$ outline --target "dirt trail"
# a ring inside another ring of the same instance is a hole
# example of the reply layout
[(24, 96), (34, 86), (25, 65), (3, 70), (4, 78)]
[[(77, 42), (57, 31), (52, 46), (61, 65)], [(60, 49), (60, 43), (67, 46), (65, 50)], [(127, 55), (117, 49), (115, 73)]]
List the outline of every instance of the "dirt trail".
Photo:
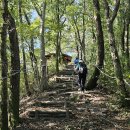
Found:
[(130, 123), (130, 119), (129, 117), (130, 113), (124, 113), (118, 109), (119, 110), (110, 110), (108, 106), (110, 97), (110, 95), (108, 95), (101, 90), (100, 89), (96, 89), (92, 91), (85, 91), (84, 93), (78, 90), (78, 87), (74, 81), (76, 81), (76, 75), (73, 75), (73, 65), (68, 65), (67, 68), (60, 72), (59, 76), (54, 78), (52, 78), (56, 80), (46, 91), (42, 93), (38, 93), (30, 97), (25, 97), (25, 98), (21, 100), (21, 104), (20, 115), (22, 123), (18, 126), (16, 130), (130, 130), (130, 126), (128, 124)]

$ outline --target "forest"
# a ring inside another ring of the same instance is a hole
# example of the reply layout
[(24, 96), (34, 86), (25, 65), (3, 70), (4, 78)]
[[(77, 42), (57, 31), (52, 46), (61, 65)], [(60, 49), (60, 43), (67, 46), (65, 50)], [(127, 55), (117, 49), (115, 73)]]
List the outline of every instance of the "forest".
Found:
[[(130, 0), (8, 0), (0, 0), (1, 5), (0, 12), (0, 83), (0, 126), (1, 130), (83, 130), (130, 130), (130, 113), (129, 109), (130, 105), (130, 25)], [(108, 104), (107, 108), (103, 108), (109, 112), (108, 107), (112, 109), (114, 115), (117, 111), (123, 113), (120, 120), (123, 120), (125, 115), (125, 123), (120, 123), (111, 118), (107, 119), (101, 115), (100, 122), (98, 119), (99, 116), (97, 111), (103, 111), (98, 109), (99, 105), (95, 110), (92, 102), (96, 101), (89, 97), (90, 95), (98, 99), (97, 95), (102, 96), (102, 91), (108, 99), (103, 103)], [(80, 94), (75, 83), (77, 78), (73, 71), (74, 60), (77, 56), (85, 62), (88, 69), (87, 80), (84, 93)], [(62, 103), (60, 102), (64, 100), (65, 114), (63, 110), (58, 113), (45, 113), (45, 111), (40, 111), (43, 107), (50, 108), (55, 106), (52, 102), (52, 97), (59, 107)], [(81, 100), (89, 104), (87, 109), (78, 109), (78, 104)], [(25, 117), (25, 107), (33, 108), (35, 103), (35, 111), (30, 110), (27, 115), (30, 117)], [(52, 114), (56, 119), (55, 124), (48, 121), (51, 117)], [(61, 119), (62, 123), (62, 127), (58, 125), (60, 116), (65, 117), (65, 119)], [(76, 118), (77, 124), (73, 122), (74, 118), (79, 111), (78, 117)], [(40, 108), (36, 108), (37, 100), (40, 102)], [(48, 116), (47, 121), (41, 119), (47, 116)], [(26, 106), (30, 102), (34, 102), (34, 104)], [(30, 126), (34, 123), (36, 128)], [(46, 124), (52, 124), (52, 128)], [(60, 96), (62, 90), (64, 95)], [(53, 95), (56, 89), (56, 96)], [(67, 61), (66, 57), (69, 57), (69, 61)], [(95, 119), (97, 124), (93, 124)], [(92, 122), (92, 127), (88, 122)], [(103, 124), (105, 122), (104, 126), (98, 126)], [(97, 92), (99, 94), (92, 95)], [(95, 116), (91, 116), (93, 112)], [(66, 117), (70, 121), (66, 121)], [(43, 126), (37, 125), (41, 123)], [(109, 124), (109, 128), (105, 126)], [(68, 101), (71, 107), (69, 108)], [(81, 110), (84, 112), (80, 114)], [(83, 119), (80, 118), (82, 114)], [(37, 123), (35, 125), (35, 118)], [(22, 115), (24, 110), (24, 116)]]

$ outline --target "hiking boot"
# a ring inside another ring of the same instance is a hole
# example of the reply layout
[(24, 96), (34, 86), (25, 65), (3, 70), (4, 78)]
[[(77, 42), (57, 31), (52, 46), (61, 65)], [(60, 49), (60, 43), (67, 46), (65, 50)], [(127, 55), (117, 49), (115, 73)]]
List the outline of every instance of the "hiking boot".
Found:
[(84, 87), (81, 87), (81, 91), (84, 92)]

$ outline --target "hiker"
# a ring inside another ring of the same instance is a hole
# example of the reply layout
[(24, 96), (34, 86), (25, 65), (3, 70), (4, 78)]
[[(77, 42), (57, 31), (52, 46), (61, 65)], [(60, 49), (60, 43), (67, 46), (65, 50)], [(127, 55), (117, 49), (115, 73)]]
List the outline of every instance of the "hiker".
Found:
[(75, 71), (78, 75), (78, 84), (82, 92), (83, 90), (84, 92), (86, 79), (87, 73), (87, 67), (83, 60), (81, 59), (80, 59), (78, 64), (75, 69)]

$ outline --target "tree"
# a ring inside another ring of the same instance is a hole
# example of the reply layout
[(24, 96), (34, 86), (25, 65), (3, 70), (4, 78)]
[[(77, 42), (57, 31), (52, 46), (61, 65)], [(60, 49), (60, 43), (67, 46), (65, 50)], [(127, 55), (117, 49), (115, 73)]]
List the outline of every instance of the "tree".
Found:
[(1, 130), (8, 130), (8, 98), (7, 94), (8, 96), (7, 80), (8, 64), (6, 52), (7, 36), (7, 28), (8, 30), (7, 22), (8, 16), (7, 1), (5, 0), (3, 2), (3, 23), (1, 35), (1, 41), (2, 39), (1, 46), (1, 64), (2, 64), (1, 68), (2, 72), (1, 77), (2, 77), (2, 81), (1, 85), (2, 83), (1, 98), (2, 98), (1, 103)]
[[(29, 38), (31, 44), (32, 45), (28, 44), (29, 48), (29, 53), (31, 62), (31, 66), (33, 70), (34, 74), (33, 72), (34, 76), (34, 80), (35, 84), (37, 84), (39, 87), (40, 81), (40, 77), (39, 73), (37, 60), (36, 56), (34, 52), (34, 38), (32, 35), (30, 40)], [(30, 28), (31, 24), (30, 20), (26, 12), (24, 10), (24, 15), (27, 23), (29, 26)]]
[(104, 4), (106, 15), (107, 23), (107, 27), (109, 38), (109, 43), (110, 47), (111, 55), (113, 62), (116, 79), (118, 87), (119, 85), (120, 91), (121, 96), (126, 98), (127, 96), (128, 98), (128, 95), (125, 85), (124, 81), (123, 76), (121, 65), (119, 57), (116, 46), (115, 37), (113, 27), (113, 23), (115, 19), (116, 18), (120, 3), (120, 0), (117, 0), (111, 17), (110, 12), (110, 8), (108, 4), (108, 1), (106, 0), (104, 0)]
[[(23, 70), (24, 74), (25, 86), (27, 95), (30, 96), (31, 93), (29, 89), (28, 79), (27, 70), (26, 63), (26, 59), (24, 47), (24, 41), (22, 31), (20, 27), (20, 38), (22, 46), (23, 62)], [(23, 22), (22, 15), (22, 8), (21, 10), (22, 6), (22, 2), (23, 1), (19, 0), (19, 14), (20, 24), (24, 23)]]
[(41, 74), (42, 74), (40, 87), (43, 92), (44, 88), (46, 88), (48, 84), (47, 79), (47, 66), (45, 54), (45, 34), (44, 36), (45, 32), (45, 22), (46, 8), (46, 2), (47, 1), (43, 2), (42, 7), (42, 11), (41, 26)]
[(60, 13), (59, 4), (59, 0), (56, 0), (56, 4), (57, 2), (56, 7), (56, 18), (57, 24), (57, 28), (56, 32), (57, 30), (56, 35), (56, 72), (58, 75), (59, 71), (59, 65), (60, 53), (60, 48), (61, 50), (60, 46), (61, 48), (60, 41), (60, 33), (61, 35), (60, 30)]
[(96, 25), (97, 39), (96, 37), (97, 41), (97, 50), (98, 48), (97, 55), (97, 59), (95, 69), (92, 76), (88, 82), (87, 87), (87, 89), (92, 89), (96, 87), (97, 86), (97, 82), (99, 78), (100, 74), (100, 69), (102, 68), (104, 60), (104, 38), (103, 34), (102, 25), (100, 13), (100, 8), (99, 1), (97, 0), (93, 0), (93, 3), (95, 11), (95, 17)]
[(126, 39), (125, 44), (126, 42), (125, 46), (126, 44), (126, 52), (127, 64), (127, 68), (130, 68), (130, 58), (129, 54), (130, 56), (129, 52), (130, 48), (129, 50), (129, 31), (130, 17), (130, 0), (127, 0), (127, 7), (126, 11), (127, 9), (126, 15), (127, 13), (126, 18), (126, 28), (125, 26), (126, 30)]
[(19, 124), (19, 99), (20, 93), (19, 89), (20, 85), (20, 64), (19, 49), (19, 45), (17, 32), (16, 27), (15, 21), (8, 9), (8, 2), (5, 0), (4, 1), (4, 5), (5, 3), (6, 7), (8, 18), (7, 17), (8, 23), (8, 31), (10, 44), (11, 58), (11, 69), (10, 76), (11, 74), (10, 80), (10, 84), (11, 100), (10, 104), (11, 116), (11, 122), (13, 127), (14, 127)]
[[(73, 24), (75, 25), (73, 25), (75, 29), (76, 39), (77, 40), (79, 45), (80, 45), (80, 58), (84, 60), (86, 63), (86, 49), (85, 45), (86, 47), (85, 40), (86, 42), (85, 38), (86, 40), (85, 34), (86, 36), (86, 18), (85, 20), (86, 16), (85, 18), (86, 14), (86, 2), (87, 1), (83, 0), (81, 4), (83, 9), (84, 10), (80, 10), (80, 15), (79, 13), (78, 15), (79, 11), (78, 9), (77, 12), (74, 10), (75, 11), (72, 16)], [(81, 8), (80, 6), (79, 10)], [(80, 18), (81, 20), (81, 21), (79, 20)]]

